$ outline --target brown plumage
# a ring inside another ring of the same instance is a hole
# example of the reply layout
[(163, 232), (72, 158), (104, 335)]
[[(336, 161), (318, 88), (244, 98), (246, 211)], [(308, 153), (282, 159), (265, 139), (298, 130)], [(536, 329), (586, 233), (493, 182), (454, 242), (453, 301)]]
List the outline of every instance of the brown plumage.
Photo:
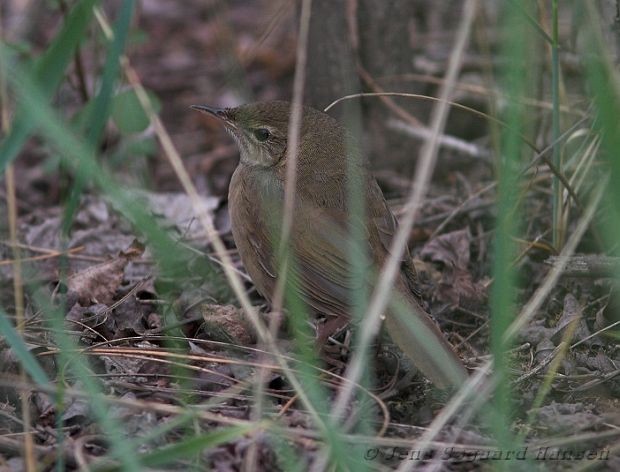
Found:
[[(320, 334), (322, 342), (350, 320), (350, 296), (357, 279), (351, 275), (347, 234), (351, 224), (348, 207), (346, 131), (334, 118), (309, 107), (303, 107), (297, 162), (297, 181), (294, 212), (290, 238), (293, 260), (291, 269), (296, 289), (312, 311), (329, 317)], [(229, 205), (234, 239), (246, 269), (259, 291), (267, 300), (271, 300), (277, 281), (276, 243), (280, 233), (284, 199), (284, 186), (290, 103), (276, 101), (251, 104), (229, 109), (217, 109), (201, 106), (193, 107), (219, 117), (240, 146), (241, 160), (232, 178), (229, 189)], [(402, 300), (406, 302), (417, 320), (416, 332), (424, 332), (422, 338), (429, 340), (430, 350), (421, 347), (405, 322), (389, 310), (386, 314), (386, 326), (391, 337), (425, 375), (439, 387), (459, 384), (467, 375), (460, 361), (433, 321), (420, 305), (418, 300), (416, 275), (407, 250), (394, 288)], [(368, 273), (376, 275), (388, 256), (388, 249), (396, 230), (397, 224), (376, 181), (367, 170), (366, 164), (356, 149), (349, 149), (349, 156), (354, 155), (363, 184), (366, 218), (358, 223), (367, 241)]]

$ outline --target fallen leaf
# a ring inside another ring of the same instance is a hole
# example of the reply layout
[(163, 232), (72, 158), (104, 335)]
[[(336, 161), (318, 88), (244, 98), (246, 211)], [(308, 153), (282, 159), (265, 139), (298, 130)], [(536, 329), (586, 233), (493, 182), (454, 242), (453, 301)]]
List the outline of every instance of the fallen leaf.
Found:
[(122, 251), (117, 257), (103, 263), (92, 266), (75, 274), (68, 279), (68, 297), (75, 297), (81, 306), (88, 306), (99, 303), (109, 305), (113, 303), (116, 291), (122, 282), (124, 273), (124, 269), (128, 262), (140, 256), (144, 252), (144, 247), (136, 241), (125, 251)]
[(440, 266), (440, 278), (437, 282), (434, 295), (438, 300), (455, 305), (468, 305), (482, 301), (485, 297), (486, 293), (481, 284), (475, 283), (469, 270), (471, 234), (468, 227), (460, 230), (444, 234), (428, 242), (423, 248), (421, 252), (422, 257)]

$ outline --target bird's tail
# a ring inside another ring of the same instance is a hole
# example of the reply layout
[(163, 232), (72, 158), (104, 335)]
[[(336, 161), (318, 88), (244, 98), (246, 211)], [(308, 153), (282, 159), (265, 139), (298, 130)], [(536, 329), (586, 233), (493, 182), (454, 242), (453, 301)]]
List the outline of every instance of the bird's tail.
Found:
[(404, 289), (398, 291), (387, 311), (385, 322), (388, 333), (392, 339), (420, 371), (439, 388), (459, 387), (467, 378), (466, 369), (458, 356), (432, 319), (408, 291)]

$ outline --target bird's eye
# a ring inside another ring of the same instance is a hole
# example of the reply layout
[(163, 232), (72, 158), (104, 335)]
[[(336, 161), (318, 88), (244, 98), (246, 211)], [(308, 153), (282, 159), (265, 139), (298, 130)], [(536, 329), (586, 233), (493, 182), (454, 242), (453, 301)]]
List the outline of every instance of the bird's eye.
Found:
[(256, 139), (260, 142), (264, 142), (268, 140), (271, 135), (268, 129), (264, 128), (259, 128), (252, 131)]

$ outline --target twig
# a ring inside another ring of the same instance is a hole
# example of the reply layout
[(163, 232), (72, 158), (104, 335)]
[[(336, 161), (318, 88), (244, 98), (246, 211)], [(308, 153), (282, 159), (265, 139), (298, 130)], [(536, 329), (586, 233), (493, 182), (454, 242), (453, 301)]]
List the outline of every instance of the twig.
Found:
[[(84, 249), (81, 247), (77, 248), (73, 248), (66, 251), (51, 251), (45, 254), (37, 256), (23, 257), (19, 260), (22, 262), (30, 262), (44, 260), (58, 257), (71, 255)], [(12, 259), (0, 260), (0, 266), (7, 265), (15, 263), (15, 258)], [(20, 244), (10, 245), (10, 246), (19, 251)]]
[[(441, 146), (448, 148), (469, 156), (487, 159), (491, 156), (488, 150), (454, 136), (442, 134), (439, 138)], [(423, 140), (427, 140), (432, 132), (427, 127), (413, 127), (403, 121), (394, 119), (390, 119), (387, 123), (388, 128), (401, 132), (408, 136)]]
[[(363, 81), (379, 98), (382, 103), (395, 114), (414, 127), (423, 127), (422, 123), (417, 118), (412, 115), (390, 98), (391, 94), (385, 92), (376, 82), (365, 68), (360, 64), (358, 64), (357, 69), (359, 74)], [(326, 111), (333, 105), (330, 105), (324, 110)]]
[(616, 321), (616, 322), (604, 327), (589, 335), (584, 338), (581, 339), (570, 346), (571, 349), (574, 349), (576, 347), (592, 338), (596, 337), (604, 332), (614, 328), (619, 325), (620, 325), (620, 321)]
[[(327, 111), (337, 104), (344, 101), (356, 98), (367, 97), (372, 97), (395, 96), (426, 100), (436, 102), (441, 102), (441, 98), (420, 94), (397, 92), (365, 92), (346, 95), (335, 100), (326, 107), (323, 111)], [(503, 127), (508, 128), (507, 123), (495, 117), (481, 111), (453, 101), (448, 99), (447, 104), (455, 108), (461, 109), (486, 119)], [(520, 139), (529, 147), (534, 151), (538, 153), (538, 148), (527, 137), (520, 133), (519, 134)]]
[(428, 239), (430, 241), (434, 239), (457, 215), (464, 211), (464, 210), (470, 202), (478, 198), (483, 194), (495, 188), (497, 184), (494, 182), (479, 190), (470, 196), (459, 205), (450, 212), (450, 213), (433, 232)]
[[(409, 80), (416, 82), (428, 83), (438, 85), (444, 82), (443, 78), (428, 74), (410, 73), (387, 76), (383, 76), (376, 79), (382, 82)], [(503, 99), (507, 96), (500, 91), (491, 89), (480, 85), (466, 82), (457, 82), (454, 89), (482, 96), (490, 96), (499, 99)], [(552, 109), (552, 104), (547, 102), (531, 98), (526, 98), (522, 97), (518, 99), (523, 105), (536, 108), (548, 109)], [(561, 105), (560, 110), (562, 113), (575, 115), (583, 118), (584, 114), (580, 109), (573, 107), (571, 108), (565, 105)]]
[(544, 369), (548, 365), (552, 362), (561, 351), (565, 350), (565, 347), (561, 345), (557, 345), (550, 354), (545, 357), (538, 365), (529, 371), (522, 375), (512, 382), (515, 386), (516, 385), (534, 376)]
[[(83, 63), (80, 50), (80, 46), (78, 45), (75, 51), (74, 56), (74, 63), (75, 67), (76, 75), (78, 79), (78, 88), (83, 104), (87, 103), (89, 99), (89, 96)], [(59, 4), (62, 14), (66, 17), (68, 13), (69, 9), (67, 5), (65, 0), (59, 0)]]
[[(618, 266), (620, 265), (620, 258), (603, 255), (576, 255), (569, 258), (566, 264), (562, 275), (570, 277), (582, 277), (593, 278), (614, 277)], [(555, 266), (558, 262), (558, 256), (551, 256), (543, 262), (548, 265)]]

